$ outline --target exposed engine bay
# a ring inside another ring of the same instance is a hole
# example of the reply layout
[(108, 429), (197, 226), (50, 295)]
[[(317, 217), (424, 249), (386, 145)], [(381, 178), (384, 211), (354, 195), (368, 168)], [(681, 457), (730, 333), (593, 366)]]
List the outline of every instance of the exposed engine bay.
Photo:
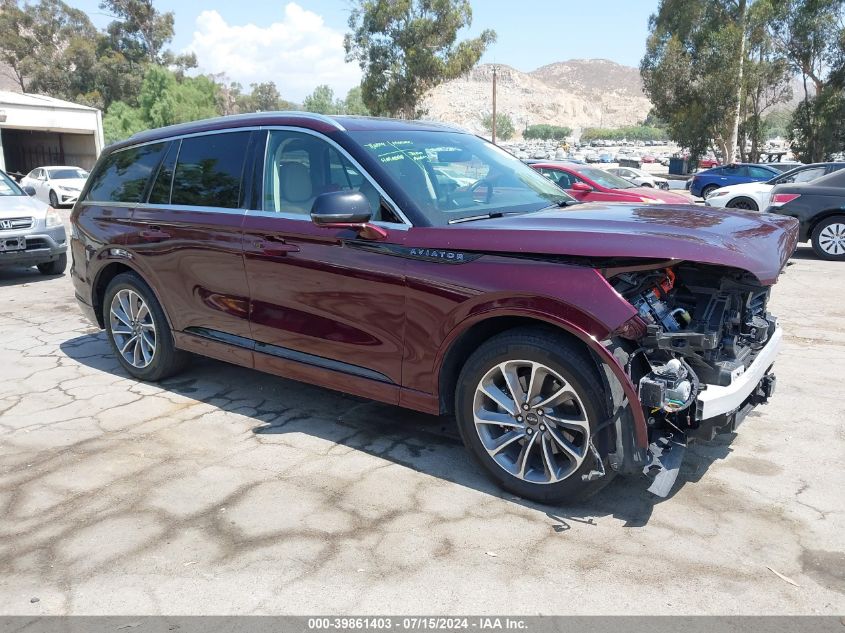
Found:
[(709, 385), (727, 386), (744, 373), (776, 330), (778, 321), (766, 310), (770, 288), (762, 285), (751, 275), (737, 270), (708, 266), (681, 264), (670, 268), (620, 273), (610, 280), (614, 288), (636, 308), (640, 322), (636, 348), (630, 355), (626, 369), (637, 388), (650, 425), (665, 421), (685, 433), (698, 429), (703, 418), (695, 406), (697, 395)]
[[(771, 348), (763, 350), (774, 335), (781, 336), (776, 319), (767, 310), (770, 287), (761, 285), (751, 274), (729, 268), (682, 263), (669, 267), (618, 273), (608, 279), (614, 289), (636, 309), (637, 313), (620, 335), (628, 346), (625, 370), (636, 389), (648, 425), (650, 446), (643, 472), (654, 479), (649, 491), (664, 497), (675, 481), (686, 445), (690, 439), (712, 439), (717, 433), (732, 430), (754, 406), (765, 403), (772, 394), (775, 384), (774, 374), (769, 373)], [(722, 408), (716, 415), (705, 410), (702, 403), (709, 387), (710, 393), (722, 390), (740, 392), (739, 400), (729, 407), (723, 406), (727, 398), (720, 397)], [(747, 376), (743, 376), (758, 356), (762, 359)], [(739, 390), (736, 385), (752, 382)]]

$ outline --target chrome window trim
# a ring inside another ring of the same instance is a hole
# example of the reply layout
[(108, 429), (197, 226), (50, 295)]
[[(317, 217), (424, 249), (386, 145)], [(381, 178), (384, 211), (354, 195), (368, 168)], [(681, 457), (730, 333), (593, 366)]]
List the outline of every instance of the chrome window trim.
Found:
[(109, 153), (109, 156), (122, 152), (151, 144), (162, 143), (200, 136), (214, 135), (247, 131), (259, 131), (264, 128), (260, 126), (244, 126), (242, 127), (235, 127), (216, 130), (210, 130), (206, 131), (181, 134), (163, 137), (158, 139), (140, 142), (120, 148)]
[[(407, 229), (413, 226), (402, 210), (380, 185), (361, 165), (348, 151), (332, 139), (317, 131), (293, 126), (262, 126), (261, 130), (272, 131), (287, 131), (308, 134), (326, 142), (352, 164), (370, 183), (387, 202), (391, 205), (392, 209), (404, 222), (398, 223), (379, 221), (374, 221), (373, 224), (397, 229)], [(267, 150), (269, 146), (269, 133), (267, 133), (263, 158), (261, 190), (260, 200), (264, 200), (264, 186), (266, 178)], [(281, 217), (282, 213), (257, 209), (250, 209), (249, 213), (269, 213), (276, 217)], [(302, 214), (285, 214), (294, 218), (302, 218)]]
[(83, 201), (78, 203), (81, 206), (100, 206), (108, 208), (157, 209), (173, 211), (196, 212), (208, 213), (245, 215), (247, 210), (244, 208), (234, 208), (203, 206), (178, 205), (151, 203), (100, 202), (94, 201)]

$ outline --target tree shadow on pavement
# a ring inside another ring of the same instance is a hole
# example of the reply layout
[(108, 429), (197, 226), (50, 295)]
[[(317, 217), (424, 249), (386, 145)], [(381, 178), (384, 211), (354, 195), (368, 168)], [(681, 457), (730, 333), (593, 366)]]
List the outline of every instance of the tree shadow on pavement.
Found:
[[(647, 524), (656, 505), (672, 498), (681, 489), (700, 480), (711, 464), (729, 455), (732, 435), (718, 436), (714, 441), (695, 444), (688, 449), (677, 481), (667, 499), (660, 499), (647, 492), (649, 481), (644, 477), (616, 477), (608, 486), (592, 497), (575, 505), (556, 507), (527, 501), (502, 490), (488, 480), (464, 449), (452, 419), (424, 414), (293, 381), (210, 359), (195, 357), (181, 374), (156, 384), (163, 390), (214, 405), (222, 410), (243, 414), (243, 404), (226, 396), (234, 392), (258, 394), (261, 403), (254, 408), (252, 432), (266, 443), (276, 435), (303, 433), (385, 459), (425, 474), (480, 491), (544, 513), (552, 520), (555, 532), (566, 532), (574, 522), (594, 526), (596, 517), (609, 516), (624, 521), (626, 527), (641, 527)], [(92, 369), (129, 378), (113, 355), (103, 332), (76, 337), (61, 344), (61, 350), (69, 358)], [(313, 407), (291, 406), (291, 400), (317, 403)], [(326, 415), (325, 408), (343, 413)]]

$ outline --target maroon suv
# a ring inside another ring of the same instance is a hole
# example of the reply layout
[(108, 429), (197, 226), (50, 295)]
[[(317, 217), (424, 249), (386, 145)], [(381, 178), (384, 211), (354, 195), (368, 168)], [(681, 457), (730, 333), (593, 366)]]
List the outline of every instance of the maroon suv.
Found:
[(753, 407), (767, 401), (775, 384), (770, 371), (783, 335), (767, 309), (769, 292), (796, 244), (797, 224), (793, 218), (688, 206), (579, 204), (546, 178), (487, 141), (443, 125), (297, 113), (273, 113), (216, 119), (145, 132), (105, 150), (72, 213), (73, 280), (82, 309), (103, 329), (125, 370), (140, 380), (160, 380), (182, 368), (189, 352), (433, 414), (453, 414), (469, 451), (502, 487), (541, 502), (569, 499), (596, 491), (618, 473), (646, 473), (652, 477), (651, 491), (665, 495), (673, 482), (687, 441), (734, 428)]

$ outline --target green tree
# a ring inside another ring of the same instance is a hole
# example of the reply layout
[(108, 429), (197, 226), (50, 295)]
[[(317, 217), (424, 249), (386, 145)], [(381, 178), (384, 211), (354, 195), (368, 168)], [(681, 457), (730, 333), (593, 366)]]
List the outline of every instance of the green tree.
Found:
[(412, 118), (424, 115), (419, 106), (425, 94), (439, 84), (462, 75), (475, 66), (486, 49), (495, 39), (495, 31), (485, 30), (477, 37), (457, 42), (458, 31), (471, 26), (472, 14), (469, 0), (355, 0), (348, 23), (350, 30), (344, 41), (348, 61), (358, 61), (364, 74), (362, 85), (363, 101), (372, 114)]
[[(102, 0), (99, 7), (118, 18), (107, 26), (107, 31), (116, 49), (123, 53), (127, 58), (137, 62), (163, 63), (164, 47), (172, 38), (174, 31), (174, 12), (160, 13), (153, 5), (152, 0)], [(173, 61), (172, 55), (167, 61)]]
[(106, 143), (112, 143), (127, 138), (136, 133), (149, 128), (149, 126), (144, 120), (140, 108), (133, 107), (123, 102), (119, 101), (112, 104), (106, 112), (103, 118), (103, 130)]
[[(513, 137), (515, 133), (515, 126), (511, 117), (504, 113), (497, 113), (496, 118), (496, 130), (497, 140), (501, 140), (506, 141)], [(492, 114), (486, 114), (482, 119), (482, 124), (485, 130), (492, 133), (493, 123), (493, 119)]]
[(121, 101), (115, 102), (109, 107), (104, 118), (104, 134), (109, 142), (119, 140), (141, 130), (212, 117), (218, 113), (218, 88), (213, 79), (202, 75), (195, 77), (185, 77), (161, 66), (149, 65), (141, 86), (138, 98), (139, 105), (135, 107)]
[(60, 0), (41, 0), (35, 4), (27, 4), (21, 8), (15, 0), (3, 0), (0, 4), (0, 60), (8, 66), (22, 91), (40, 92), (62, 98), (74, 98), (79, 90), (78, 84), (93, 74), (96, 61), (96, 52), (92, 43), (97, 40), (97, 31), (84, 12), (70, 7)]
[(327, 85), (320, 85), (309, 95), (304, 100), (302, 106), (305, 111), (329, 115), (339, 113), (338, 105), (335, 101), (333, 90)]
[(251, 94), (252, 101), (255, 111), (275, 111), (280, 109), (281, 96), (274, 82), (270, 81), (267, 82), (251, 84), (252, 91)]
[(645, 91), (654, 105), (654, 114), (666, 123), (672, 138), (690, 149), (694, 155), (702, 155), (712, 141), (716, 143), (726, 160), (732, 160), (737, 146), (746, 48), (746, 32), (748, 5), (747, 0), (702, 0), (695, 2), (684, 0), (660, 0), (657, 12), (650, 17), (646, 52), (640, 66)]
[(523, 137), (527, 140), (537, 139), (546, 140), (564, 140), (572, 134), (572, 130), (570, 127), (545, 124), (534, 124), (526, 127), (523, 133)]
[(363, 100), (362, 89), (359, 85), (349, 90), (343, 105), (343, 113), (346, 114), (353, 115), (368, 116), (370, 112)]
[(773, 32), (777, 43), (785, 52), (791, 69), (800, 75), (802, 82), (802, 101), (794, 111), (791, 123), (790, 138), (797, 156), (806, 163), (822, 160), (843, 149), (842, 125), (843, 117), (843, 92), (845, 88), (845, 2), (841, 0), (781, 0), (774, 4)]

